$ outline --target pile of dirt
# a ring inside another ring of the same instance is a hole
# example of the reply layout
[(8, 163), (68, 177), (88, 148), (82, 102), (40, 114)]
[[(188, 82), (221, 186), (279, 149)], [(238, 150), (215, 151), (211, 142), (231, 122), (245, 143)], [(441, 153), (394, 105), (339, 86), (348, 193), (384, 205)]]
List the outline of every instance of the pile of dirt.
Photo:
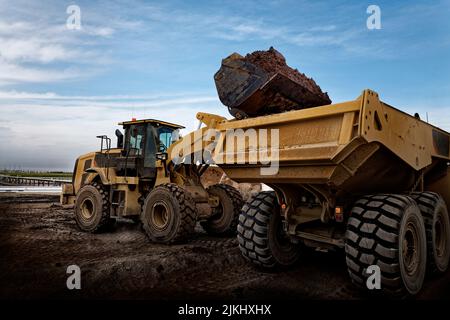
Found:
[(326, 91), (325, 94), (312, 78), (308, 78), (305, 74), (298, 71), (298, 69), (293, 69), (287, 65), (285, 57), (278, 51), (271, 46), (268, 51), (260, 50), (246, 55), (245, 59), (249, 62), (254, 64), (264, 69), (271, 78), (274, 74), (279, 73), (293, 80), (311, 92), (317, 98), (317, 102), (314, 103), (318, 105), (325, 104), (330, 104), (331, 101)]
[(227, 106), (231, 114), (239, 119), (243, 118), (282, 112), (297, 109), (301, 109), (330, 104), (331, 101), (327, 93), (322, 91), (315, 81), (299, 71), (288, 66), (285, 57), (272, 47), (266, 51), (257, 51), (248, 54), (244, 57), (235, 53), (222, 60), (221, 67), (214, 77), (219, 97), (222, 103)]

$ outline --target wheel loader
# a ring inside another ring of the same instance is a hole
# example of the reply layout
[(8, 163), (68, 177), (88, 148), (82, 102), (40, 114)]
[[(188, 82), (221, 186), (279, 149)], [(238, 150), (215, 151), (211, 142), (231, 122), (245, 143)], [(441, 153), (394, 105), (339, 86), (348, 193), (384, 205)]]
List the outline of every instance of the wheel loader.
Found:
[[(202, 132), (213, 131), (207, 144), (214, 161), (233, 180), (239, 183), (263, 183), (273, 190), (259, 193), (244, 205), (239, 217), (238, 236), (239, 248), (245, 258), (255, 265), (265, 268), (287, 267), (295, 264), (303, 247), (311, 247), (323, 250), (344, 250), (349, 274), (353, 282), (365, 289), (374, 271), (380, 270), (381, 290), (395, 296), (419, 293), (427, 273), (443, 273), (448, 269), (450, 253), (450, 228), (448, 210), (450, 203), (450, 133), (409, 115), (381, 101), (377, 93), (371, 90), (364, 90), (358, 98), (351, 101), (238, 120), (229, 120), (217, 115), (198, 113), (197, 118), (203, 122)], [(268, 162), (255, 161), (254, 155), (268, 150), (274, 155), (279, 169), (272, 174), (264, 174), (262, 170)], [(267, 130), (278, 130), (279, 141), (272, 140), (263, 144)], [(237, 130), (244, 132), (243, 141), (237, 141), (239, 136), (229, 133)], [(250, 139), (245, 130), (256, 132), (256, 137)], [(187, 136), (177, 144), (196, 140)], [(240, 156), (245, 161), (236, 161)]]
[(175, 163), (169, 158), (171, 146), (179, 136), (180, 125), (152, 119), (134, 120), (118, 123), (123, 126), (124, 133), (116, 129), (117, 141), (117, 148), (111, 148), (111, 139), (106, 136), (98, 136), (101, 141), (100, 150), (82, 155), (76, 160), (73, 174), (72, 183), (63, 185), (61, 200), (62, 205), (74, 205), (76, 223), (82, 231), (93, 232), (105, 230), (112, 226), (118, 218), (127, 218), (141, 223), (149, 238), (154, 242), (169, 243), (184, 241), (193, 233), (198, 220), (207, 232), (214, 235), (223, 235), (235, 233), (238, 215), (243, 204), (241, 194), (230, 185), (220, 184), (213, 185), (205, 189), (200, 182), (201, 175), (206, 171), (208, 164), (196, 163)]

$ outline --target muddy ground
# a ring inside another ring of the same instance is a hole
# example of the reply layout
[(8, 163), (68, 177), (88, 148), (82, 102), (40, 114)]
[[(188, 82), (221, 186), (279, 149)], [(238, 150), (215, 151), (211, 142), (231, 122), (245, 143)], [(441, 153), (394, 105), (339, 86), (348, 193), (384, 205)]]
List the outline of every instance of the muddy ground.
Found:
[[(64, 209), (57, 205), (57, 196), (33, 195), (4, 195), (0, 196), (0, 299), (37, 298), (47, 298), (158, 299), (166, 300), (175, 299), (297, 299), (364, 299), (367, 295), (355, 289), (348, 280), (343, 253), (305, 252), (300, 262), (292, 268), (274, 273), (261, 272), (246, 263), (239, 253), (236, 240), (232, 238), (210, 238), (199, 229), (194, 238), (186, 244), (169, 246), (150, 243), (137, 225), (125, 220), (117, 224), (115, 232), (100, 234), (87, 234), (79, 231), (76, 227), (71, 209)], [(423, 290), (417, 299), (450, 298), (450, 271), (443, 276), (427, 279)], [(80, 266), (82, 274), (82, 290), (67, 290), (66, 285), (66, 267), (73, 264)]]

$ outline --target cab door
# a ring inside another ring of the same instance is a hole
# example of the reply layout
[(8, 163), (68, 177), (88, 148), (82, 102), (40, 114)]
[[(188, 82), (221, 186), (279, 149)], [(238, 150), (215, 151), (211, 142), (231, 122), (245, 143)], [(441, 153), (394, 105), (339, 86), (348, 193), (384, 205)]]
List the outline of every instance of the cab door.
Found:
[(152, 178), (150, 179), (156, 178), (156, 168), (157, 164), (156, 163), (157, 143), (157, 131), (155, 127), (149, 122), (146, 127), (146, 132), (145, 149), (141, 174), (141, 177), (146, 178)]

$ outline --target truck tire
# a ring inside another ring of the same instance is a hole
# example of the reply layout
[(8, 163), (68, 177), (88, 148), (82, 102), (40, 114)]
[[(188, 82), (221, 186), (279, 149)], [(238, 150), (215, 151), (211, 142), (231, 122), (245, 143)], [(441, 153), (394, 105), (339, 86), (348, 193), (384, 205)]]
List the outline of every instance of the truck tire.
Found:
[(447, 207), (441, 196), (436, 193), (430, 192), (416, 192), (411, 194), (411, 197), (415, 200), (418, 205), (423, 217), (425, 225), (427, 239), (428, 265), (428, 269), (430, 273), (444, 273), (448, 268), (450, 256), (450, 222)]
[(293, 265), (298, 259), (299, 254), (298, 246), (292, 243), (285, 234), (282, 227), (282, 221), (275, 193), (271, 191), (267, 192), (261, 192), (248, 201), (243, 207), (239, 217), (238, 232), (238, 241), (240, 250), (242, 254), (246, 259), (259, 266), (266, 268), (285, 267)]
[(412, 198), (402, 195), (381, 194), (364, 196), (355, 203), (348, 221), (345, 244), (346, 260), (349, 274), (353, 282), (362, 287), (366, 287), (366, 280), (371, 275), (366, 273), (367, 268), (372, 265), (377, 265), (381, 272), (381, 290), (392, 296), (402, 296), (406, 294), (413, 295), (420, 291), (425, 277), (427, 256), (426, 251), (426, 236), (424, 222), (418, 206)]
[(75, 204), (75, 219), (78, 226), (82, 231), (90, 232), (94, 233), (95, 232), (105, 231), (114, 225), (115, 221), (110, 216), (109, 194), (101, 184), (95, 182), (90, 185), (83, 186), (77, 193)]
[(143, 228), (147, 235), (153, 242), (162, 243), (172, 243), (181, 242), (187, 239), (194, 231), (196, 219), (195, 203), (188, 193), (182, 188), (172, 183), (168, 183), (157, 186), (150, 192), (145, 200), (143, 209), (141, 215), (141, 220)]
[(243, 199), (239, 191), (235, 188), (229, 185), (223, 184), (216, 184), (207, 188), (208, 194), (219, 197), (219, 206), (213, 209), (213, 215), (207, 220), (200, 223), (204, 229), (208, 234), (220, 236), (236, 234), (239, 215), (243, 205)]

